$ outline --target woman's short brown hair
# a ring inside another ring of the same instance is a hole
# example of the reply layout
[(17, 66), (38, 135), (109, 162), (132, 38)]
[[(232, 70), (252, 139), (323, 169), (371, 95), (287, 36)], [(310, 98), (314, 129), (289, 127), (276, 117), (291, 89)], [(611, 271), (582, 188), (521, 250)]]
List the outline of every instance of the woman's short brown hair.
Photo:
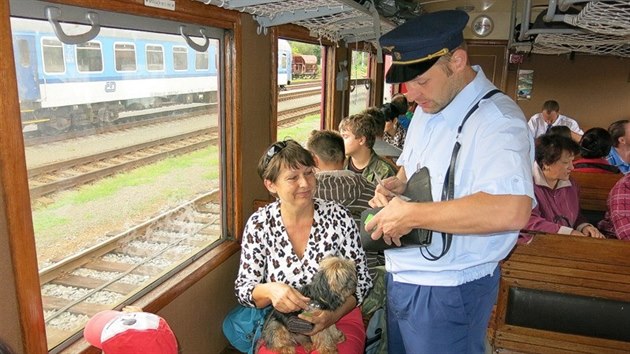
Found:
[(291, 139), (288, 139), (283, 141), (279, 141), (269, 146), (259, 160), (257, 171), (261, 179), (276, 182), (279, 175), (280, 171), (283, 166), (294, 169), (298, 168), (302, 166), (307, 167), (315, 167), (315, 163), (313, 157), (310, 152), (303, 147), (297, 142)]
[(535, 155), (535, 160), (541, 169), (544, 165), (550, 165), (556, 162), (561, 158), (563, 151), (566, 151), (574, 155), (578, 154), (580, 150), (578, 144), (570, 138), (564, 136), (553, 134), (543, 134), (536, 140)]

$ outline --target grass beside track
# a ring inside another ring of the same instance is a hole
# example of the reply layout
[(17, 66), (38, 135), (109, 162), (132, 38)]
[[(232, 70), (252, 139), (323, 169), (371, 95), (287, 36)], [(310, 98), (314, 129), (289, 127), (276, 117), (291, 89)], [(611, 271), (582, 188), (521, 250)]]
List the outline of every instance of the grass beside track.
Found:
[(51, 198), (46, 198), (33, 206), (33, 220), (38, 249), (49, 246), (69, 238), (98, 237), (114, 230), (123, 229), (133, 220), (142, 220), (154, 214), (167, 205), (176, 205), (190, 199), (202, 192), (214, 188), (219, 177), (219, 159), (217, 147), (209, 147), (191, 153), (166, 159), (150, 165), (141, 167), (129, 172), (118, 174), (79, 188), (58, 193)]

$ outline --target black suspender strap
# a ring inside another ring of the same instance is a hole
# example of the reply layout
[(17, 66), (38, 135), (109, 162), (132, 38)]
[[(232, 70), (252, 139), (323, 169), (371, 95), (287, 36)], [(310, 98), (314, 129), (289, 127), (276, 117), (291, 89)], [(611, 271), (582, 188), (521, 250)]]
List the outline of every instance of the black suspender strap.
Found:
[[(485, 94), (468, 112), (459, 126), (457, 132), (456, 142), (453, 149), (448, 169), (446, 173), (442, 190), (442, 195), (441, 200), (445, 201), (454, 199), (454, 184), (455, 168), (456, 162), (461, 145), (459, 139), (461, 133), (464, 125), (468, 119), (477, 109), (481, 100), (489, 99), (490, 98), (501, 91), (497, 89), (493, 89)], [(421, 253), (424, 258), (431, 261), (435, 261), (443, 257), (450, 249), (452, 241), (452, 234), (448, 233), (442, 233), (442, 238), (443, 244), (441, 253), (437, 255), (432, 254), (427, 248), (421, 248)]]

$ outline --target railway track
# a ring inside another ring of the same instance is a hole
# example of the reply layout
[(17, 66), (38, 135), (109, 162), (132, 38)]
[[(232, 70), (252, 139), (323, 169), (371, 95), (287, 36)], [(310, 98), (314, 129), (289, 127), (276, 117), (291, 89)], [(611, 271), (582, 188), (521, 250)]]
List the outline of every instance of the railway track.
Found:
[(143, 223), (114, 236), (103, 236), (104, 241), (84, 251), (40, 271), (40, 282), (48, 342), (48, 347), (54, 347), (80, 330), (91, 316), (100, 311), (113, 308), (136, 295), (138, 289), (151, 290), (151, 284), (186, 265), (174, 266), (202, 251), (221, 238), (222, 231), (221, 227), (219, 195), (218, 191), (214, 191), (150, 219)]
[(183, 119), (203, 113), (216, 113), (216, 103), (212, 104), (194, 103), (186, 105), (176, 105), (164, 107), (134, 111), (123, 112), (119, 114), (121, 121), (128, 121), (121, 123), (77, 130), (50, 136), (44, 135), (45, 136), (25, 137), (24, 146), (33, 146), (93, 135), (97, 134), (101, 134), (135, 128), (152, 124), (156, 124), (174, 120)]
[[(115, 174), (150, 164), (168, 157), (177, 156), (201, 149), (216, 143), (217, 139), (217, 127), (202, 130), (156, 140), (140, 144), (112, 150), (92, 155), (50, 164), (28, 170), (30, 197), (34, 199), (92, 182)], [(308, 115), (318, 113), (320, 103), (288, 109), (279, 113), (280, 126), (291, 124)]]
[(113, 150), (93, 155), (47, 165), (28, 170), (29, 186), (31, 198), (38, 198), (55, 192), (84, 184), (161, 160), (167, 157), (179, 155), (204, 148), (216, 142), (216, 127), (202, 130), (171, 137), (156, 140), (141, 144)]
[[(184, 104), (133, 111), (121, 112), (119, 116), (120, 123), (80, 129), (54, 135), (32, 136), (26, 136), (24, 142), (25, 146), (33, 146), (61, 141), (69, 139), (130, 129), (148, 125), (183, 119), (203, 113), (209, 114), (216, 113), (217, 106), (216, 103), (194, 103), (182, 105)], [(317, 83), (307, 83), (294, 86), (290, 91), (284, 91), (279, 93), (279, 102), (284, 102), (307, 97), (321, 93), (321, 84)]]

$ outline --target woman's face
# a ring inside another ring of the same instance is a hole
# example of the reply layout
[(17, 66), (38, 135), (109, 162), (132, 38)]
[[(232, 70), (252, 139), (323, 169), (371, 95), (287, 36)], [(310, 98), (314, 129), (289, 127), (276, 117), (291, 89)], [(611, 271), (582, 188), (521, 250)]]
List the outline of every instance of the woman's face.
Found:
[(314, 168), (301, 166), (296, 169), (289, 168), (283, 165), (280, 170), (278, 177), (275, 182), (269, 180), (265, 180), (265, 185), (270, 192), (276, 194), (281, 201), (288, 204), (297, 205), (312, 203), (316, 185), (316, 181)]
[(559, 160), (549, 165), (546, 165), (543, 171), (544, 174), (547, 179), (560, 180), (568, 181), (571, 172), (574, 168), (573, 165), (574, 155), (567, 151), (563, 151)]

